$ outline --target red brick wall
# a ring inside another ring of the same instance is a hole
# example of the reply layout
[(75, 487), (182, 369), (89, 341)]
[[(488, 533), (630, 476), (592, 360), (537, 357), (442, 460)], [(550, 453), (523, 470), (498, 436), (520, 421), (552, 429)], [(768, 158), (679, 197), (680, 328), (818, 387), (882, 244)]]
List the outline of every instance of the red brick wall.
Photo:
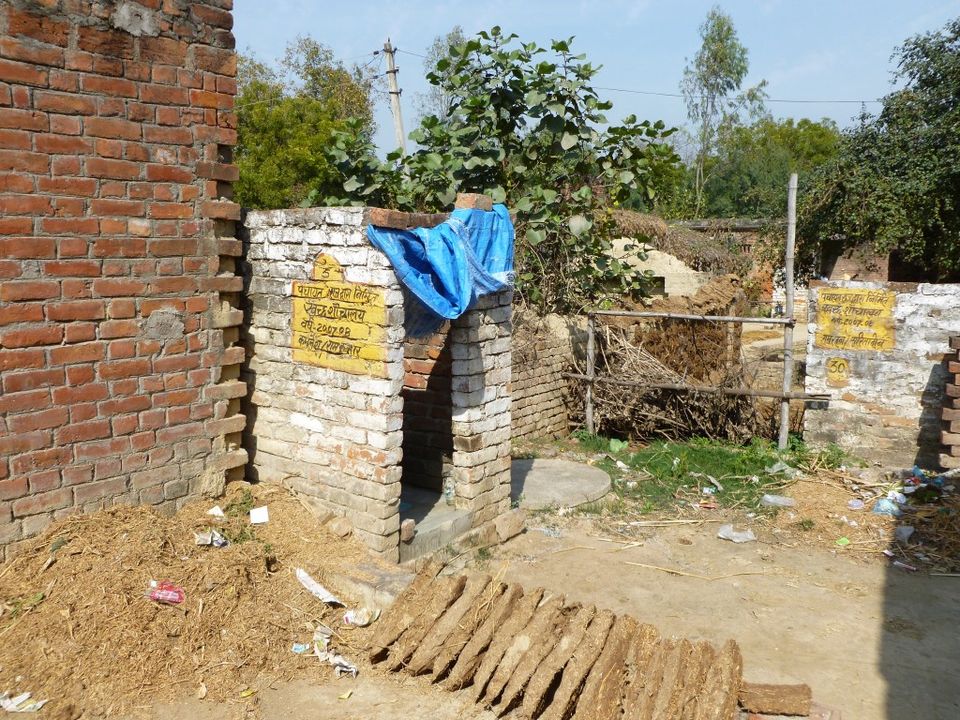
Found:
[(405, 376), (402, 396), (404, 400), (402, 478), (403, 483), (438, 491), (442, 490), (443, 478), (452, 471), (453, 438), (452, 431), (452, 391), (451, 344), (448, 340), (449, 324), (445, 324), (441, 331), (427, 338), (407, 338), (404, 344), (404, 360)]
[(241, 251), (232, 226), (240, 209), (228, 199), (236, 168), (229, 164), (235, 136), (235, 59), (230, 0), (148, 0), (109, 2), (82, 0), (5, 0), (0, 5), (0, 505), (0, 541), (9, 557), (19, 540), (37, 533), (51, 520), (78, 509), (88, 511), (116, 502), (151, 503), (171, 512), (189, 495), (221, 486), (226, 472), (242, 472), (246, 454), (237, 447), (244, 422), (236, 399), (245, 392), (237, 372), (244, 351), (236, 346), (241, 280), (234, 273), (234, 259)]

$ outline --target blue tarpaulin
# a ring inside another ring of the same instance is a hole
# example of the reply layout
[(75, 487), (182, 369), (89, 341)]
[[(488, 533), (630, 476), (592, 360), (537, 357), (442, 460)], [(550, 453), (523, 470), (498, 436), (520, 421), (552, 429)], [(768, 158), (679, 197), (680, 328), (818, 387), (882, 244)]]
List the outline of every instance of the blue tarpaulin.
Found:
[(400, 230), (368, 226), (367, 233), (371, 243), (383, 252), (391, 262), (398, 278), (419, 303), (413, 307), (408, 303), (405, 309), (405, 327), (410, 336), (421, 337), (436, 331), (444, 321), (457, 318), (472, 306), (478, 297), (503, 290), (513, 285), (514, 229), (506, 206), (497, 204), (490, 212), (473, 209), (455, 209), (446, 222), (435, 227)]

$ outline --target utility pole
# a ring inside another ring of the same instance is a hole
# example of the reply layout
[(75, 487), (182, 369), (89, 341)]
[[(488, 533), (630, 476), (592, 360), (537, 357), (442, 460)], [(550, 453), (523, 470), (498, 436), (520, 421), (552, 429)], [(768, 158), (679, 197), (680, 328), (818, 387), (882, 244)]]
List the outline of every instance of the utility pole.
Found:
[(400, 99), (401, 92), (397, 78), (398, 70), (395, 64), (395, 49), (388, 38), (383, 47), (387, 60), (387, 73), (390, 90), (389, 91), (397, 146), (405, 156), (406, 151), (405, 142), (405, 135), (403, 127)]

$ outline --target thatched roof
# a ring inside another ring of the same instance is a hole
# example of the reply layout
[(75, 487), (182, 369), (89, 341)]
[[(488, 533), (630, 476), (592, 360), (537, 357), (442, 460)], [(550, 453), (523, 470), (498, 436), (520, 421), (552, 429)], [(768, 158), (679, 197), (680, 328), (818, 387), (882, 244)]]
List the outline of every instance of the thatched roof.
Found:
[(663, 238), (667, 235), (668, 227), (664, 220), (658, 216), (629, 210), (618, 209), (613, 211), (614, 220), (619, 230), (623, 235), (631, 237), (643, 236), (653, 242)]
[(664, 238), (653, 243), (657, 249), (675, 256), (696, 270), (720, 274), (725, 273), (742, 274), (749, 270), (752, 260), (720, 240), (703, 233), (676, 226), (670, 226)]
[(669, 225), (659, 216), (627, 210), (614, 210), (614, 219), (621, 233), (626, 236), (644, 239), (651, 247), (674, 256), (695, 270), (717, 274), (745, 274), (751, 265), (750, 259), (718, 238), (678, 225)]

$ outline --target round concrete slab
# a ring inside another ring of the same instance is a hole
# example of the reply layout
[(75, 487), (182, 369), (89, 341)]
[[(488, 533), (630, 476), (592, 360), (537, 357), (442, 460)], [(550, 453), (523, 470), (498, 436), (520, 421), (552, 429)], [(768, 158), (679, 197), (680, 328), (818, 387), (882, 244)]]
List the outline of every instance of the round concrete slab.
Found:
[(610, 491), (612, 482), (607, 474), (593, 466), (557, 459), (516, 459), (512, 461), (511, 480), (511, 500), (522, 508), (536, 510), (554, 507), (571, 507), (597, 500)]

